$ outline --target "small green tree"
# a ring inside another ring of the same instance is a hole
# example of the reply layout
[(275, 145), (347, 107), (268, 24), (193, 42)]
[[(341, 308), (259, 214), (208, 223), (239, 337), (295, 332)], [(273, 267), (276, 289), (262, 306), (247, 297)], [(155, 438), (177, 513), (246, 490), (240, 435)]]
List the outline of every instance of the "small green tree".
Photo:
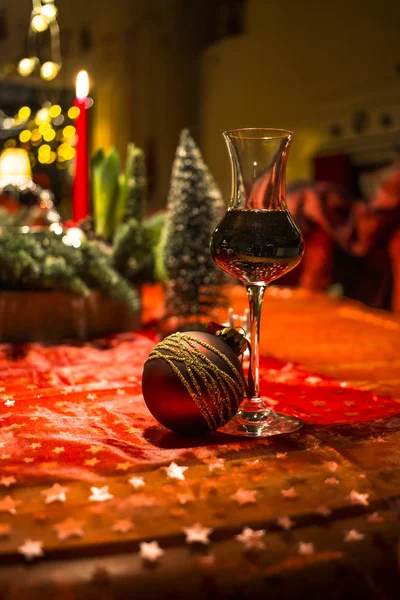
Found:
[(164, 261), (168, 279), (167, 284), (166, 301), (167, 317), (179, 317), (181, 321), (204, 321), (209, 315), (211, 309), (221, 304), (223, 299), (218, 287), (225, 279), (224, 273), (214, 264), (209, 247), (210, 238), (224, 211), (224, 207), (221, 195), (208, 169), (196, 144), (186, 128), (181, 133), (180, 140), (173, 165), (167, 207), (167, 219), (164, 235)]

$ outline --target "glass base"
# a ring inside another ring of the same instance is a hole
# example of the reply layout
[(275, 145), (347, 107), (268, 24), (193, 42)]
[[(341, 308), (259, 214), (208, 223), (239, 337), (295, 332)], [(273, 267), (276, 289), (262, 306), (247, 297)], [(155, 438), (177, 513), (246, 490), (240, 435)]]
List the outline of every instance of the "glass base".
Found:
[(303, 423), (300, 418), (277, 413), (270, 409), (261, 398), (245, 399), (239, 409), (235, 417), (220, 430), (221, 432), (237, 436), (260, 437), (265, 437), (282, 434), (287, 434), (296, 431), (302, 427)]

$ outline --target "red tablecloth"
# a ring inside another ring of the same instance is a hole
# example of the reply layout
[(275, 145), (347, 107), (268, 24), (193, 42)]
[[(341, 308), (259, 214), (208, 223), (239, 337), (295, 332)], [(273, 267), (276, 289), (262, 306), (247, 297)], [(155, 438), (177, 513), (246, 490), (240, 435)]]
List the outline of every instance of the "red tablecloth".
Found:
[[(0, 379), (2, 383), (0, 399), (0, 461), (2, 475), (18, 473), (19, 483), (35, 478), (97, 481), (99, 476), (118, 469), (118, 464), (138, 465), (161, 464), (178, 459), (192, 440), (181, 438), (182, 449), (168, 449), (168, 439), (180, 439), (159, 425), (148, 412), (141, 394), (141, 375), (144, 362), (155, 341), (140, 332), (84, 345), (42, 346), (38, 344), (15, 347), (3, 345), (0, 349)], [(262, 357), (261, 362), (261, 390), (271, 398), (270, 403), (277, 411), (300, 416), (308, 425), (326, 425), (359, 423), (400, 412), (400, 405), (391, 398), (352, 388), (349, 384), (301, 370), (292, 363), (285, 363), (277, 359)], [(221, 438), (221, 433), (204, 439), (210, 443)]]

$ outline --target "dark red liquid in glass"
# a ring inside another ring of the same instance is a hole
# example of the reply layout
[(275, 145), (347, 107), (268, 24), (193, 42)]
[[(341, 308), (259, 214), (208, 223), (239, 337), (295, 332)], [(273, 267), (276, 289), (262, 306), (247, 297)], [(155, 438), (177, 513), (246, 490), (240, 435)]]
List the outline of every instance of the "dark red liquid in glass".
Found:
[(295, 224), (289, 212), (285, 210), (248, 210), (232, 209), (227, 212), (214, 233), (211, 242), (211, 249), (214, 260), (219, 267), (245, 284), (266, 284), (278, 278), (292, 269), (300, 262), (304, 249), (304, 245), (301, 233)]

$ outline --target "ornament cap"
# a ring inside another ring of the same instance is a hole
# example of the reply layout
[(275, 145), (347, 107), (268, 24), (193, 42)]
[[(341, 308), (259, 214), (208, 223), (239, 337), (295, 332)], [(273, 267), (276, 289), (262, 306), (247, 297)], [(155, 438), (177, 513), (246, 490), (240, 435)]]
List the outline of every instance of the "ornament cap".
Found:
[(210, 322), (207, 326), (208, 331), (212, 333), (223, 340), (235, 353), (238, 356), (244, 353), (247, 348), (249, 347), (249, 343), (244, 334), (239, 331), (233, 327), (220, 325), (214, 322)]

